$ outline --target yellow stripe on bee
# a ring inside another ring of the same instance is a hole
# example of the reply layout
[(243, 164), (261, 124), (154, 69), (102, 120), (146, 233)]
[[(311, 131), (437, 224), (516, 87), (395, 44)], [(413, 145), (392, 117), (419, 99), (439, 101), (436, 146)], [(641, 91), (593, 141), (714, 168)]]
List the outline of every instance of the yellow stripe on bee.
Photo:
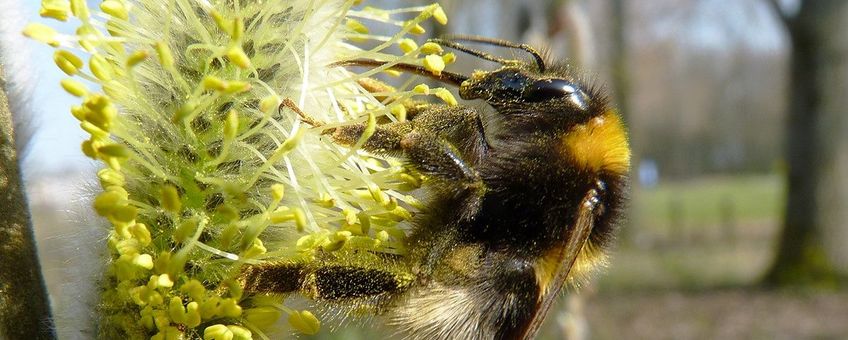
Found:
[(537, 284), (541, 291), (539, 297), (540, 301), (548, 292), (549, 286), (561, 264), (560, 262), (559, 249), (556, 251), (550, 251), (542, 257), (534, 264), (534, 268)]
[(604, 171), (621, 175), (626, 174), (630, 166), (630, 152), (627, 134), (620, 117), (614, 110), (611, 109), (583, 124), (576, 126), (563, 136), (563, 145), (565, 154), (573, 159), (581, 169), (595, 172)]
[(539, 297), (540, 300), (549, 293), (550, 286), (557, 273), (562, 270), (569, 270), (568, 278), (568, 282), (579, 286), (582, 281), (599, 268), (606, 266), (608, 260), (607, 256), (604, 252), (596, 250), (589, 241), (583, 245), (570, 269), (565, 267), (569, 264), (562, 262), (562, 248), (557, 248), (551, 249), (534, 263), (534, 268), (537, 285), (541, 290)]

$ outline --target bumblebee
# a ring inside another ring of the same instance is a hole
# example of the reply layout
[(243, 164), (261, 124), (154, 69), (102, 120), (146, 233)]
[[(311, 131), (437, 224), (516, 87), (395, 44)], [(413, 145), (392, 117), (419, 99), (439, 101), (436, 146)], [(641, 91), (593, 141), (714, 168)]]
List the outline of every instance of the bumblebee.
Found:
[[(406, 337), (426, 339), (532, 339), (564, 285), (584, 277), (604, 262), (626, 197), (630, 155), (626, 130), (621, 119), (602, 90), (589, 84), (577, 71), (563, 63), (550, 63), (530, 46), (495, 39), (467, 36), (454, 36), (433, 42), (503, 65), (495, 71), (475, 71), (471, 77), (444, 71), (437, 76), (417, 65), (397, 64), (392, 68), (427, 76), (458, 87), (461, 99), (484, 101), (489, 107), (430, 105), (410, 107), (410, 120), (380, 124), (361, 148), (376, 154), (400, 155), (409, 166), (425, 175), (426, 210), (416, 217), (407, 246), (410, 252), (402, 258), (384, 260), (391, 265), (377, 267), (352, 263), (273, 263), (250, 266), (240, 275), (246, 292), (277, 294), (298, 293), (325, 303), (336, 303), (370, 301), (373, 313), (382, 315)], [(533, 60), (525, 61), (503, 59), (466, 46), (460, 42), (483, 43), (527, 52)], [(353, 145), (367, 129), (363, 124), (334, 127), (329, 133), (337, 144)], [(385, 61), (353, 60), (340, 63), (347, 66), (383, 66)]]

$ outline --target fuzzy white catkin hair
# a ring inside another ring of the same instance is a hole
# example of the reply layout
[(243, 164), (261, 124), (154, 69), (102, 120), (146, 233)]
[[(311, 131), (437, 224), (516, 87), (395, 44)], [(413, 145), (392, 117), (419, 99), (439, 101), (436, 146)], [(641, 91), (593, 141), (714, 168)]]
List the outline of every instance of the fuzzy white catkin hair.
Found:
[[(424, 33), (419, 23), (432, 17), (444, 25), (447, 19), (438, 4), (387, 11), (371, 8), (353, 9), (355, 0), (295, 1), (217, 1), (193, 0), (101, 1), (100, 12), (88, 9), (84, 0), (43, 0), (41, 15), (80, 25), (74, 36), (63, 35), (42, 24), (29, 24), (24, 34), (57, 48), (53, 59), (68, 77), (60, 85), (82, 102), (70, 111), (92, 137), (81, 146), (86, 155), (105, 163), (97, 175), (102, 189), (90, 204), (112, 227), (99, 228), (105, 222), (87, 221), (86, 231), (63, 243), (77, 250), (68, 260), (81, 265), (75, 291), (64, 293), (57, 312), (61, 338), (144, 337), (264, 338), (282, 327), (276, 321), (288, 319), (289, 327), (310, 335), (318, 331), (319, 322), (311, 312), (292, 310), (281, 297), (252, 296), (238, 285), (239, 265), (268, 261), (312, 261), (315, 253), (330, 254), (340, 249), (400, 254), (404, 252), (402, 221), (410, 219), (417, 202), (407, 194), (419, 179), (412, 178), (396, 160), (374, 158), (330, 143), (296, 116), (299, 109), (330, 126), (364, 121), (373, 132), (377, 116), (404, 120), (403, 100), (426, 93), (457, 104), (445, 88), (383, 93), (396, 101), (387, 108), (356, 82), (382, 70), (378, 69), (355, 74), (333, 65), (337, 61), (364, 58), (417, 63), (420, 53), (441, 54), (441, 49), (422, 51), (405, 33)], [(391, 36), (371, 35), (360, 19), (401, 27)], [(376, 46), (363, 50), (350, 41), (376, 40)], [(405, 55), (385, 50), (398, 45)], [(106, 260), (90, 260), (107, 251)], [(65, 306), (79, 306), (83, 311), (70, 311)], [(334, 255), (344, 262), (345, 250)]]
[[(94, 221), (90, 198), (95, 189), (93, 180), (88, 186), (81, 184), (71, 192), (65, 192), (62, 196), (75, 198), (62, 206), (49, 204), (45, 207), (61, 209), (61, 211), (44, 211), (47, 216), (57, 216), (56, 220), (66, 220), (62, 225), (34, 225), (43, 228), (65, 228), (60, 232), (62, 243), (55, 240), (40, 240), (40, 260), (62, 258), (62, 262), (42, 263), (42, 269), (62, 278), (62, 282), (54, 282), (49, 286), (58, 288), (50, 298), (57, 335), (62, 339), (91, 339), (96, 332), (93, 322), (94, 311), (97, 301), (97, 288), (95, 283), (103, 270), (103, 265), (97, 265), (108, 255), (104, 247), (107, 231), (103, 223)], [(1, 0), (0, 11), (4, 17), (0, 22), (0, 66), (3, 70), (4, 83), (14, 124), (15, 139), (19, 162), (23, 167), (31, 163), (26, 161), (28, 149), (38, 125), (34, 114), (37, 109), (33, 102), (33, 92), (40, 79), (33, 64), (32, 42), (21, 34), (26, 24), (27, 11), (22, 0)], [(28, 184), (38, 182), (37, 178), (28, 178), (28, 168), (21, 168)], [(61, 247), (53, 248), (48, 246), (59, 243)], [(38, 206), (37, 202), (31, 202), (30, 208)], [(102, 228), (90, 228), (99, 223)]]

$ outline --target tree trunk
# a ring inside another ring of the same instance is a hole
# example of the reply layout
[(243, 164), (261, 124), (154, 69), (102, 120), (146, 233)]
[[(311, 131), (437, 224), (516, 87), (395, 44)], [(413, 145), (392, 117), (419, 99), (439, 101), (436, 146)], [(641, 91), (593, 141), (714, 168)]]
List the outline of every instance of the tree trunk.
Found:
[(46, 290), (41, 273), (20, 173), (14, 137), (13, 125), (6, 95), (6, 83), (2, 64), (0, 64), (0, 338), (17, 339), (55, 339)]
[(611, 16), (610, 21), (611, 29), (611, 60), (613, 97), (620, 112), (626, 121), (631, 113), (628, 100), (629, 90), (629, 75), (627, 65), (629, 54), (627, 35), (627, 2), (624, 0), (610, 0)]
[(827, 241), (845, 235), (836, 235), (845, 219), (845, 204), (848, 192), (848, 181), (845, 154), (847, 138), (845, 132), (848, 105), (844, 91), (848, 86), (848, 62), (846, 57), (848, 38), (844, 34), (848, 17), (848, 2), (840, 0), (808, 0), (802, 2), (799, 12), (793, 17), (783, 17), (791, 44), (790, 63), (790, 82), (787, 92), (789, 107), (786, 130), (787, 136), (785, 156), (788, 167), (788, 195), (784, 214), (784, 223), (775, 259), (763, 282), (771, 286), (804, 285), (832, 285), (840, 275), (833, 265), (835, 252), (829, 250)]

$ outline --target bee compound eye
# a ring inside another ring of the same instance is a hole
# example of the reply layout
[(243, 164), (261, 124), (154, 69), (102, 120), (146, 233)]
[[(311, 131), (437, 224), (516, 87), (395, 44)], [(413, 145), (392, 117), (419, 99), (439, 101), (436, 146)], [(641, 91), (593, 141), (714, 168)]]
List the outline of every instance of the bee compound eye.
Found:
[(526, 77), (515, 71), (509, 71), (507, 72), (497, 72), (494, 76), (497, 85), (495, 85), (498, 91), (503, 95), (508, 96), (513, 98), (517, 98), (521, 96), (523, 90), (526, 85)]
[(525, 90), (523, 98), (528, 102), (538, 102), (550, 100), (558, 98), (568, 98), (573, 105), (581, 109), (585, 109), (585, 95), (574, 83), (561, 79), (542, 79), (530, 84)]

